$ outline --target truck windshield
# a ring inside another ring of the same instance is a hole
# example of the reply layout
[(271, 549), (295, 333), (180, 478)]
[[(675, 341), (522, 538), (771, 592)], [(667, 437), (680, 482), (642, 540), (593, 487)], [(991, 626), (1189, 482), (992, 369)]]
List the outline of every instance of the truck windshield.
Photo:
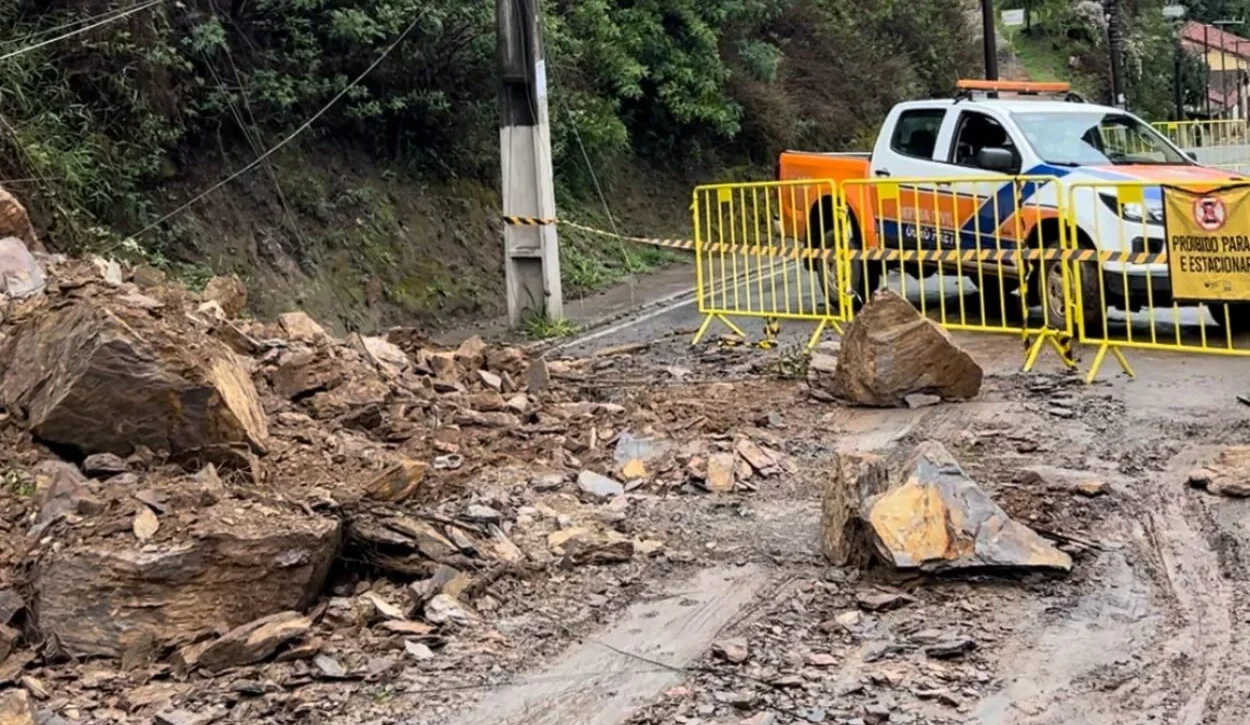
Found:
[(1140, 120), (1126, 114), (1093, 111), (1087, 112), (1066, 111), (1062, 112), (1014, 112), (1013, 117), (1035, 151), (1046, 163), (1064, 166), (1097, 165), (1192, 165), (1191, 161), (1175, 150), (1162, 136)]

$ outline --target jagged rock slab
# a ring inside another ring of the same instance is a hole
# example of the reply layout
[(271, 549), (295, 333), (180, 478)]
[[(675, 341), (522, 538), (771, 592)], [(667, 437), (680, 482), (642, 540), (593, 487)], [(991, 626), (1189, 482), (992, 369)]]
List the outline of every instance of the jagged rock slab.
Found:
[(156, 550), (121, 545), (115, 540), (50, 547), (34, 565), (35, 607), (39, 629), (65, 653), (77, 657), (118, 657), (186, 638), (214, 626), (236, 627), (276, 612), (304, 609), (320, 591), (340, 541), (339, 520), (253, 505), (246, 508), (224, 502), (203, 510), (186, 536), (158, 544)]
[(869, 534), (879, 556), (895, 568), (939, 571), (984, 568), (1033, 569), (1070, 571), (1072, 559), (1029, 528), (1012, 520), (963, 470), (940, 443), (931, 441), (920, 444), (905, 468), (900, 484), (864, 503), (864, 516), (869, 526)]
[(0, 353), (0, 368), (7, 372), (0, 380), (0, 406), (24, 413), (25, 423), (38, 438), (77, 450), (83, 454), (112, 453), (126, 458), (140, 446), (178, 458), (241, 447), (262, 451), (268, 436), (266, 420), (251, 378), (240, 359), (216, 340), (156, 324), (142, 311), (117, 312), (89, 302), (75, 302), (36, 317), (18, 329)]
[(922, 393), (938, 395), (945, 399), (969, 399), (979, 394), (983, 373), (981, 367), (950, 339), (949, 334), (934, 322), (924, 317), (905, 299), (889, 291), (880, 291), (846, 329), (837, 360), (837, 368), (827, 392), (855, 404), (882, 407), (904, 406), (908, 395)]
[(311, 620), (294, 611), (286, 611), (264, 617), (234, 629), (217, 639), (185, 647), (176, 655), (176, 665), (185, 673), (198, 668), (214, 672), (232, 667), (243, 666), (264, 661), (274, 655), (280, 647), (307, 634), (312, 626)]

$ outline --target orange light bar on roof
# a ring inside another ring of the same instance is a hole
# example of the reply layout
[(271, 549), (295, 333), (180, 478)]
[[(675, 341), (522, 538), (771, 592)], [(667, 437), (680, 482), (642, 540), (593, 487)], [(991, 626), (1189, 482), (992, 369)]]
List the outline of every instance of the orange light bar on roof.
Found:
[(958, 81), (957, 86), (960, 90), (1040, 94), (1041, 93), (1066, 93), (1071, 91), (1071, 84), (1062, 82), (1034, 82), (978, 80), (972, 79), (962, 79)]

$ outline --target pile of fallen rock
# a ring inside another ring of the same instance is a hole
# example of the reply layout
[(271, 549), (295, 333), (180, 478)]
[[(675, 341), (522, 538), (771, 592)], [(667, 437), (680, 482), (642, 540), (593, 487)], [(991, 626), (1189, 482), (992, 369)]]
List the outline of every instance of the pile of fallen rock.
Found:
[[(190, 722), (177, 708), (186, 678), (213, 677), (268, 663), (264, 676), (249, 674), (242, 688), (378, 677), (399, 658), (420, 659), (500, 605), (493, 583), (550, 567), (610, 565), (663, 555), (665, 544), (630, 525), (626, 493), (644, 488), (693, 494), (747, 492), (788, 469), (780, 441), (762, 431), (706, 436), (666, 425), (643, 401), (587, 395), (562, 381), (584, 379), (587, 361), (534, 359), (522, 348), (489, 345), (475, 336), (450, 349), (434, 345), (413, 329), (337, 338), (304, 313), (292, 311), (272, 323), (244, 320), (248, 290), (237, 277), (214, 277), (201, 294), (189, 292), (153, 268), (43, 254), (21, 238), (8, 236), (0, 250), (0, 700), (0, 723), (26, 725), (13, 708), (117, 720), (143, 712), (162, 722)], [(73, 683), (72, 703), (56, 691)], [(152, 691), (135, 690), (137, 671)]]

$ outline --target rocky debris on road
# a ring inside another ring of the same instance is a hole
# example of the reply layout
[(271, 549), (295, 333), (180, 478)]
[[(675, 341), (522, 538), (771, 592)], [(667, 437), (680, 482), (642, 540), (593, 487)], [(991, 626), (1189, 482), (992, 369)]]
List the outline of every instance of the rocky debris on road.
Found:
[(930, 440), (919, 445), (893, 484), (880, 459), (841, 456), (825, 492), (821, 542), (826, 555), (834, 565), (866, 564), (867, 550), (893, 568), (935, 572), (984, 568), (999, 569), (1071, 570), (1071, 557), (1027, 527), (1012, 520), (965, 472), (941, 444)]
[[(233, 319), (247, 304), (237, 278), (220, 278), (200, 297), (139, 268), (63, 259), (47, 265), (47, 286), (8, 308), (0, 323), (0, 474), (0, 684), (50, 690), (58, 714), (109, 713), (169, 721), (216, 712), (217, 702), (185, 699), (210, 677), (257, 694), (390, 677), (384, 658), (439, 664), (447, 643), (472, 632), (491, 637), (489, 621), (503, 607), (520, 606), (535, 572), (594, 582), (597, 572), (666, 564), (667, 545), (631, 516), (635, 496), (652, 489), (697, 493), (687, 466), (694, 456), (728, 455), (734, 490), (747, 491), (786, 468), (776, 439), (724, 429), (710, 436), (699, 421), (657, 415), (654, 400), (587, 393), (568, 378), (586, 367), (580, 360), (532, 360), (524, 350), (472, 339), (448, 349), (408, 330), (339, 339), (302, 312), (283, 315), (276, 324)], [(171, 672), (195, 685), (187, 689), (153, 685), (152, 695), (98, 695), (91, 683), (166, 676)], [(595, 590), (590, 600), (616, 601), (612, 587)]]
[(963, 400), (973, 398), (979, 393), (983, 375), (981, 367), (953, 342), (949, 334), (937, 324), (921, 315), (907, 300), (889, 291), (879, 291), (848, 326), (838, 351), (836, 371), (831, 378), (818, 374), (812, 381), (834, 397), (859, 405), (892, 407), (908, 405), (907, 396), (918, 394), (936, 395), (945, 400)]
[(1189, 473), (1188, 484), (1193, 487), (1202, 489), (1213, 494), (1234, 498), (1250, 498), (1250, 446), (1230, 446), (1221, 450), (1213, 462)]

